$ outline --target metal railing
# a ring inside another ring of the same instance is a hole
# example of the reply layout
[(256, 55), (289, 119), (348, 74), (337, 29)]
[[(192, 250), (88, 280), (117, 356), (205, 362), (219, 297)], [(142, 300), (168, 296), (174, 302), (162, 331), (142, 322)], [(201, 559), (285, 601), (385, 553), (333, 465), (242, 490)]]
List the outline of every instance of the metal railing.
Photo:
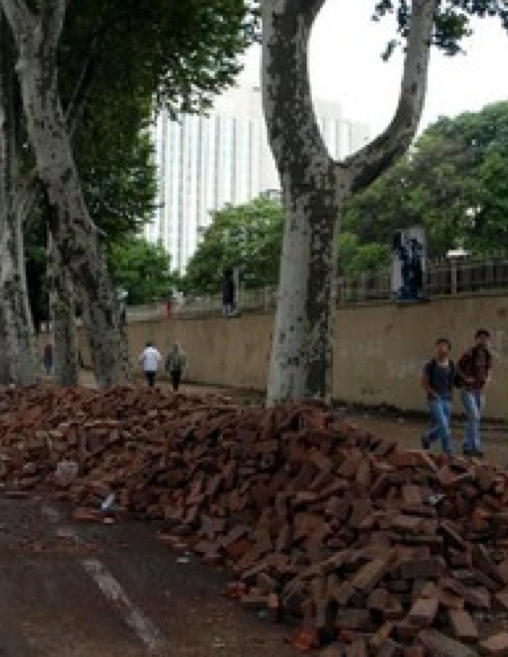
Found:
[[(423, 290), (422, 296), (428, 299), (469, 294), (475, 294), (492, 292), (504, 290), (508, 291), (508, 257), (489, 257), (464, 260), (444, 260), (428, 263), (424, 273)], [(365, 273), (355, 277), (342, 278), (338, 280), (338, 304), (344, 304), (358, 302), (388, 300), (393, 299), (391, 284), (391, 270), (377, 273)]]
[[(458, 261), (452, 260), (428, 262), (424, 275), (423, 297), (427, 299), (479, 294), (500, 291), (508, 291), (508, 258), (504, 256), (479, 258)], [(158, 301), (142, 306), (128, 307), (127, 313), (128, 320), (134, 320), (206, 315), (221, 315), (222, 303), (220, 294), (211, 296), (189, 297), (179, 302), (172, 301), (169, 309), (166, 301)], [(337, 304), (341, 306), (361, 302), (393, 300), (391, 277), (391, 270), (375, 273), (365, 273), (355, 277), (342, 277), (337, 280)], [(277, 298), (277, 288), (274, 286), (248, 290), (240, 289), (238, 295), (238, 307), (239, 311), (260, 310), (267, 310), (275, 306)]]

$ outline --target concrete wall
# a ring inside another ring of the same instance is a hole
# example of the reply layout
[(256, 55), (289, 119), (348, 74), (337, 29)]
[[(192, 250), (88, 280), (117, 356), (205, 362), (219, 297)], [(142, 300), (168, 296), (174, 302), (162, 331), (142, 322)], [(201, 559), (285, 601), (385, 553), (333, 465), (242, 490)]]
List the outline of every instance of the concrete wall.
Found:
[(188, 364), (187, 379), (202, 383), (263, 389), (266, 381), (270, 338), (273, 320), (273, 314), (247, 314), (236, 318), (224, 319), (220, 317), (181, 319), (165, 319), (133, 323), (129, 324), (128, 331), (131, 355), (135, 364), (147, 340), (152, 340), (163, 353), (167, 354), (173, 342), (178, 342), (187, 354)]
[(456, 360), (464, 350), (473, 344), (476, 328), (487, 327), (492, 335), (492, 349), (494, 356), (494, 369), (487, 396), (487, 415), (508, 420), (508, 296), (483, 296), (479, 297), (436, 300), (425, 304), (393, 304), (354, 306), (340, 309), (337, 314), (334, 387), (337, 398), (369, 404), (389, 403), (403, 409), (418, 410), (424, 407), (422, 390), (419, 384), (422, 366), (432, 352), (435, 339), (441, 336), (448, 337), (452, 343), (452, 355)]
[[(454, 358), (472, 344), (474, 331), (482, 325), (491, 331), (495, 366), (488, 392), (487, 413), (490, 417), (508, 419), (508, 295), (487, 295), (474, 297), (437, 300), (421, 304), (359, 304), (338, 308), (336, 318), (334, 396), (340, 400), (375, 405), (384, 403), (408, 410), (423, 410), (425, 406), (420, 381), (422, 365), (432, 354), (435, 338), (445, 336), (452, 340)], [(168, 319), (130, 323), (128, 328), (131, 353), (134, 364), (146, 341), (150, 339), (166, 354), (173, 341), (178, 341), (188, 354), (189, 362), (188, 379), (201, 383), (265, 389), (273, 314), (249, 314), (226, 320), (220, 317)]]

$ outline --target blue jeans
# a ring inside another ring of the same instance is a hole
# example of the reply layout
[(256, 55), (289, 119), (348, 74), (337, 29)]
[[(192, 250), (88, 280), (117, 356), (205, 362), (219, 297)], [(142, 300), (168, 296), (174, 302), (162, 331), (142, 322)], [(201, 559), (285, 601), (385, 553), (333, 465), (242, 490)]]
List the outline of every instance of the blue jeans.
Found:
[(485, 400), (484, 394), (480, 391), (468, 390), (461, 390), (462, 400), (466, 414), (466, 428), (463, 446), (464, 449), (470, 451), (477, 451), (481, 450), (480, 424)]
[(440, 438), (443, 454), (452, 455), (451, 428), (451, 419), (452, 405), (451, 400), (438, 398), (428, 400), (428, 405), (433, 423), (433, 426), (425, 432), (424, 437), (430, 443)]

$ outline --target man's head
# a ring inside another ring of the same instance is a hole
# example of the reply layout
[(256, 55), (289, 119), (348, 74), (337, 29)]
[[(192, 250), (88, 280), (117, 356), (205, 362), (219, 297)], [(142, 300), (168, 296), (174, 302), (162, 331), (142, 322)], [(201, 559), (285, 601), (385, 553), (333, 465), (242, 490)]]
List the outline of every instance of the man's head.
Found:
[(477, 345), (480, 345), (485, 347), (489, 345), (488, 344), (490, 340), (490, 333), (487, 329), (483, 328), (481, 328), (476, 331), (475, 336), (475, 341)]
[(435, 345), (435, 349), (436, 355), (438, 359), (446, 358), (450, 354), (451, 348), (451, 343), (448, 338), (441, 337), (436, 340)]

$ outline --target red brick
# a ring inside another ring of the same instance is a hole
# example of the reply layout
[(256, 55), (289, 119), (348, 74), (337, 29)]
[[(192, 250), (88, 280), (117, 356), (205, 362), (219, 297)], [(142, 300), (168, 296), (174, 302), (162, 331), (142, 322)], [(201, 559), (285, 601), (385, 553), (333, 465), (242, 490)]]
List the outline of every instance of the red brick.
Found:
[(477, 657), (477, 653), (470, 647), (446, 636), (437, 630), (431, 629), (424, 629), (418, 636), (418, 641), (426, 650), (429, 656), (434, 657)]
[(460, 641), (467, 643), (478, 641), (478, 630), (474, 621), (469, 613), (463, 610), (455, 609), (449, 609), (448, 612), (449, 622), (454, 636)]
[(494, 657), (506, 657), (508, 654), (508, 632), (502, 632), (492, 636), (485, 640), (480, 642), (479, 646), (481, 654), (484, 655)]
[(376, 654), (376, 657), (400, 657), (402, 654), (402, 646), (393, 640), (391, 639), (385, 639)]
[(350, 581), (353, 588), (360, 591), (365, 594), (370, 593), (384, 575), (386, 571), (388, 563), (391, 557), (388, 555), (386, 558), (382, 559), (381, 558), (375, 559), (361, 567)]
[(353, 641), (350, 645), (346, 647), (345, 656), (348, 657), (368, 657), (367, 645), (364, 639), (359, 638)]
[(408, 647), (404, 647), (403, 652), (403, 657), (425, 657), (424, 650), (421, 646), (410, 646)]
[(439, 601), (437, 597), (430, 597), (428, 598), (419, 598), (415, 603), (411, 609), (408, 616), (410, 623), (422, 627), (430, 627), (433, 623), (437, 613), (439, 605)]

